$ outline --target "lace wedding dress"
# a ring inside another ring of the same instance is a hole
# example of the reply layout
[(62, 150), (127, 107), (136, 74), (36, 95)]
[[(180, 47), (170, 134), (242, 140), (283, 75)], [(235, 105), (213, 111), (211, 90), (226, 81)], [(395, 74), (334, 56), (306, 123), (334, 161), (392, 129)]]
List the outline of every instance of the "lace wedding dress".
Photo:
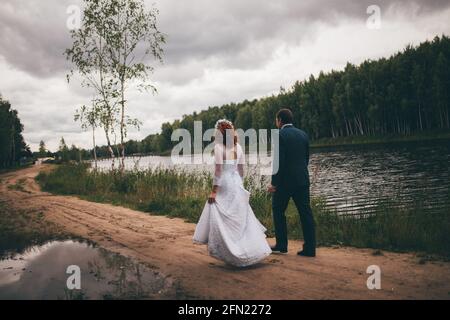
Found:
[(214, 180), (214, 185), (219, 185), (215, 203), (206, 203), (196, 228), (193, 239), (195, 243), (207, 244), (209, 254), (214, 257), (234, 266), (243, 267), (258, 263), (270, 254), (271, 250), (266, 240), (266, 228), (259, 222), (249, 204), (250, 193), (244, 189), (242, 178), (244, 155), (240, 145), (236, 145), (237, 160), (223, 160), (223, 156), (227, 151), (222, 144), (216, 144), (214, 149), (216, 169)]

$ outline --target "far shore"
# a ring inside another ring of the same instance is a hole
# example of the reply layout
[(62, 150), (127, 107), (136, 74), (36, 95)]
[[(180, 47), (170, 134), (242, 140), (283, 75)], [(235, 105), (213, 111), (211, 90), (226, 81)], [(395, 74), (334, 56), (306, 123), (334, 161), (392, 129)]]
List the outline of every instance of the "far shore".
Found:
[[(310, 148), (312, 149), (351, 147), (374, 146), (377, 145), (388, 145), (400, 143), (419, 143), (423, 142), (436, 141), (436, 142), (450, 140), (450, 132), (441, 132), (439, 133), (431, 133), (416, 135), (391, 135), (382, 137), (374, 136), (375, 137), (367, 136), (357, 136), (333, 138), (324, 138), (311, 141)], [(154, 156), (163, 157), (171, 156), (171, 150), (167, 150), (162, 152), (134, 154), (130, 154), (126, 156), (128, 158)], [(107, 157), (98, 158), (98, 161), (110, 160), (111, 158)], [(93, 160), (92, 158), (87, 160)]]
[(442, 133), (433, 133), (417, 135), (395, 135), (380, 137), (355, 136), (351, 137), (335, 138), (329, 138), (316, 140), (311, 143), (311, 148), (336, 147), (355, 146), (383, 144), (410, 143), (417, 143), (431, 141), (439, 141), (450, 140), (450, 132), (444, 132)]

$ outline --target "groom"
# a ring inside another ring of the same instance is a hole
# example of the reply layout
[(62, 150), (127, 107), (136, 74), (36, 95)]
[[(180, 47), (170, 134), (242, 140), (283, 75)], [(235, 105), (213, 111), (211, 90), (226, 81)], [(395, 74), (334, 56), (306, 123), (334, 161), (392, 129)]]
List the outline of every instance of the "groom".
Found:
[(291, 198), (293, 199), (300, 216), (301, 224), (304, 240), (303, 250), (298, 252), (299, 256), (314, 257), (316, 253), (315, 225), (310, 204), (310, 185), (308, 169), (309, 159), (309, 140), (307, 134), (303, 131), (293, 126), (293, 113), (288, 109), (281, 109), (276, 116), (276, 125), (279, 130), (279, 152), (274, 157), (274, 163), (278, 163), (278, 171), (273, 174), (271, 184), (267, 190), (273, 194), (272, 203), (272, 207), (276, 238), (276, 245), (272, 247), (272, 251), (277, 252), (286, 253), (288, 249), (287, 231), (285, 211)]

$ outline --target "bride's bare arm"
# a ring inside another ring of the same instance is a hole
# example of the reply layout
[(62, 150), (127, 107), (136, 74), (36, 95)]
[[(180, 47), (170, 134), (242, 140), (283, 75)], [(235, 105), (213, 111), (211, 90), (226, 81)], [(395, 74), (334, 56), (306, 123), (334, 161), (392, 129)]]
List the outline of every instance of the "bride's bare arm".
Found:
[(238, 163), (237, 167), (239, 174), (243, 180), (244, 176), (244, 170), (245, 156), (241, 146), (238, 143), (237, 148), (237, 157)]
[(244, 165), (242, 164), (238, 164), (238, 170), (239, 174), (241, 177), (242, 179), (244, 176)]
[(219, 182), (218, 182), (221, 176), (222, 170), (222, 165), (220, 164), (216, 164), (215, 167), (214, 179), (213, 184), (213, 188), (208, 200), (209, 203), (214, 203), (215, 201), (216, 196), (218, 188), (219, 188)]

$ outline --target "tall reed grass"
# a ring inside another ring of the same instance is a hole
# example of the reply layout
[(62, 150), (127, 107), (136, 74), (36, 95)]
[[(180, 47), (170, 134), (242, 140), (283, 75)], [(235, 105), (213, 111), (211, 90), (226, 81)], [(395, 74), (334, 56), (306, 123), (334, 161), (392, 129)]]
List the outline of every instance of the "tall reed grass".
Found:
[[(142, 171), (105, 171), (93, 172), (86, 164), (74, 165), (59, 165), (51, 172), (43, 172), (38, 175), (37, 180), (45, 191), (66, 195), (76, 195), (91, 201), (111, 203), (150, 213), (182, 218), (189, 222), (197, 222), (211, 189), (212, 177), (208, 172), (191, 172), (174, 169), (149, 169)], [(420, 251), (450, 256), (450, 211), (448, 207), (432, 214), (425, 210), (420, 202), (408, 208), (399, 208), (395, 203), (378, 205), (374, 214), (373, 207), (370, 212), (359, 215), (343, 215), (328, 207), (323, 199), (313, 198), (311, 202), (316, 222), (318, 243), (322, 245), (344, 245), (401, 251)], [(273, 236), (273, 227), (271, 211), (271, 197), (266, 191), (266, 184), (252, 174), (248, 174), (244, 182), (245, 186), (251, 193), (250, 203), (257, 217), (269, 229), (268, 236)], [(299, 217), (294, 205), (290, 202), (286, 214), (290, 239), (303, 239), (299, 224)]]

